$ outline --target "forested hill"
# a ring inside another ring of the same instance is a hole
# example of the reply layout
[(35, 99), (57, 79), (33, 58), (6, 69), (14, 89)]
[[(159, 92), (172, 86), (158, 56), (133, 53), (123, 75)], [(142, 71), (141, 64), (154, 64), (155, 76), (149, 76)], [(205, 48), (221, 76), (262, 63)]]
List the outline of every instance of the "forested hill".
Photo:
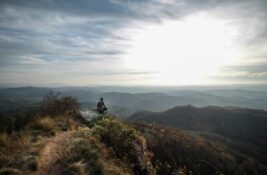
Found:
[(161, 124), (169, 127), (178, 128), (190, 131), (204, 136), (213, 140), (217, 140), (223, 143), (228, 143), (232, 148), (241, 150), (245, 153), (256, 157), (265, 164), (267, 164), (267, 125), (267, 111), (228, 107), (207, 107), (199, 108), (191, 106), (179, 106), (163, 112), (147, 112), (149, 111), (138, 112), (128, 118), (129, 121)]
[(267, 141), (267, 135), (265, 134), (267, 123), (267, 111), (262, 110), (244, 109), (240, 108), (222, 107), (207, 107), (199, 108), (191, 106), (179, 106), (168, 110), (164, 112), (149, 112), (145, 111), (136, 113), (128, 118), (129, 120), (136, 121), (153, 122), (163, 124), (168, 126), (191, 130), (208, 131), (217, 133), (223, 135), (238, 139), (239, 138), (245, 137), (253, 141), (252, 137), (263, 138), (259, 140), (254, 140), (259, 142), (259, 143)]

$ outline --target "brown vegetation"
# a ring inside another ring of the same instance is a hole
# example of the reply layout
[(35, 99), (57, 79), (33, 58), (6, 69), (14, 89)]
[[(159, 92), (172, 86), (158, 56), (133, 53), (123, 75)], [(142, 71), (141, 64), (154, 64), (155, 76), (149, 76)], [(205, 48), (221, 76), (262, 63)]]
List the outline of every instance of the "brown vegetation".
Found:
[(133, 125), (137, 130), (141, 131), (148, 142), (148, 150), (153, 152), (154, 156), (152, 160), (158, 174), (171, 175), (175, 172), (183, 170), (186, 174), (194, 173), (192, 174), (237, 174), (235, 175), (249, 174), (258, 175), (267, 173), (267, 169), (260, 163), (253, 159), (228, 148), (224, 145), (216, 142), (212, 142), (202, 137), (177, 129), (166, 128), (155, 124), (139, 124), (137, 123)]
[[(15, 115), (12, 114), (11, 118), (6, 118), (9, 122), (5, 123), (1, 123), (1, 128), (4, 128), (0, 134), (0, 167), (2, 174), (6, 174), (14, 172), (18, 169), (23, 172), (34, 172), (38, 170), (42, 166), (44, 161), (38, 159), (43, 157), (42, 150), (44, 149), (49, 137), (53, 136), (58, 132), (76, 129), (81, 125), (81, 119), (80, 115), (77, 110), (78, 109), (76, 105), (78, 103), (72, 97), (56, 96), (52, 95), (55, 98), (49, 98), (51, 97), (51, 93), (45, 97), (43, 102), (39, 108), (33, 115), (32, 112), (29, 116), (25, 116), (20, 112)], [(57, 111), (52, 114), (59, 114), (57, 115), (42, 115), (42, 112), (45, 106), (45, 104), (52, 108)], [(61, 108), (57, 109), (58, 106), (61, 106)], [(25, 119), (25, 121), (21, 119)]]
[(38, 110), (32, 118), (23, 123), (19, 130), (15, 129), (0, 133), (0, 175), (12, 174), (15, 175), (25, 174), (34, 175), (46, 175), (50, 174), (63, 175), (148, 175), (160, 174), (165, 175), (214, 174), (218, 175), (227, 174), (234, 174), (238, 175), (249, 174), (258, 175), (267, 174), (266, 167), (250, 157), (231, 149), (225, 145), (218, 142), (208, 140), (195, 134), (181, 130), (168, 128), (153, 124), (149, 124), (127, 123), (116, 118), (105, 116), (97, 118), (90, 122), (84, 122), (80, 115), (74, 98), (58, 95), (50, 94), (45, 97), (43, 102)]
[(144, 138), (141, 133), (137, 131), (131, 127), (115, 118), (109, 117), (96, 118), (92, 123), (93, 125), (93, 134), (99, 138), (103, 143), (112, 148), (118, 158), (127, 163), (135, 174), (139, 175), (151, 175), (155, 174), (154, 169), (151, 163), (150, 158), (150, 154), (147, 150), (146, 140)]
[(39, 111), (39, 115), (46, 116), (54, 116), (63, 115), (67, 113), (76, 114), (79, 110), (79, 105), (76, 99), (71, 96), (65, 96), (59, 93), (50, 92), (44, 96), (42, 101), (40, 105)]
[[(146, 151), (146, 141), (142, 138), (141, 134), (114, 118), (102, 118), (91, 122), (90, 128), (86, 127), (84, 121), (81, 117), (78, 110), (75, 99), (72, 98), (50, 93), (43, 100), (37, 113), (29, 120), (20, 127), (20, 132), (15, 129), (11, 132), (4, 132), (0, 134), (0, 172), (3, 174), (29, 174), (33, 175), (58, 174), (93, 175), (97, 174), (102, 175), (106, 174), (113, 175), (129, 175), (141, 173), (146, 170), (150, 161)], [(108, 144), (106, 139), (113, 140)], [(109, 132), (111, 134), (108, 139)]]

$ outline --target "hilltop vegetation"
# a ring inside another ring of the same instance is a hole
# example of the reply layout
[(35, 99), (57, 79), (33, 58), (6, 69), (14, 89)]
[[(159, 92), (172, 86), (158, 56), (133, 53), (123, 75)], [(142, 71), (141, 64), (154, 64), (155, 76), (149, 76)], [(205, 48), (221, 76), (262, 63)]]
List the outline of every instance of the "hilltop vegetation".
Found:
[(262, 110), (258, 110), (224, 107), (210, 107), (198, 108), (191, 106), (179, 106), (163, 112), (154, 113), (152, 112), (139, 112), (131, 116), (129, 120), (137, 122), (154, 123), (174, 128), (178, 128), (189, 131), (192, 133), (200, 135), (210, 140), (220, 142), (227, 145), (233, 149), (237, 150), (254, 158), (267, 166), (267, 135), (265, 134), (267, 131), (267, 112)]
[(7, 123), (1, 123), (2, 130), (0, 134), (0, 174), (56, 174), (83, 175), (87, 174), (91, 175), (100, 174), (118, 175), (135, 174), (154, 174), (154, 168), (150, 161), (149, 154), (146, 147), (146, 141), (139, 132), (113, 117), (102, 117), (90, 122), (84, 120), (80, 115), (77, 106), (77, 102), (73, 97), (56, 94), (50, 94), (45, 97), (38, 110), (32, 118), (26, 122), (15, 124), (19, 128), (14, 128), (13, 125), (7, 126), (3, 126)]
[(228, 147), (224, 144), (206, 139), (200, 136), (194, 135), (179, 129), (172, 129), (152, 124), (148, 125), (140, 124), (136, 124), (135, 128), (142, 132), (148, 143), (148, 150), (154, 154), (152, 161), (159, 175), (160, 174), (171, 174), (174, 172), (182, 172), (185, 174), (201, 174), (205, 175), (222, 174), (234, 174), (238, 175), (245, 174), (266, 174), (267, 170), (262, 164), (254, 159)]
[(77, 101), (72, 97), (53, 93), (45, 96), (38, 109), (30, 112), (30, 115), (24, 113), (23, 117), (29, 120), (19, 120), (21, 113), (9, 119), (14, 122), (1, 123), (0, 144), (0, 175), (12, 174), (17, 175), (21, 174), (38, 175), (59, 174), (70, 175), (168, 175), (176, 175), (199, 174), (203, 175), (216, 174), (234, 174), (238, 175), (249, 174), (262, 175), (267, 173), (266, 167), (252, 157), (242, 154), (238, 150), (234, 150), (224, 144), (209, 140), (201, 136), (185, 131), (177, 129), (173, 129), (153, 124), (130, 123), (113, 116), (105, 116), (99, 117), (91, 121), (87, 121), (82, 118), (80, 114)]
[(141, 121), (149, 123), (153, 122), (165, 125), (172, 127), (196, 131), (202, 131), (213, 132), (229, 138), (238, 140), (243, 141), (251, 141), (257, 145), (262, 145), (266, 150), (267, 146), (267, 135), (265, 134), (267, 123), (267, 112), (262, 110), (257, 110), (228, 107), (207, 107), (199, 108), (191, 106), (179, 106), (168, 110), (164, 112), (152, 113), (154, 112), (138, 112), (131, 116), (129, 120), (137, 121)]

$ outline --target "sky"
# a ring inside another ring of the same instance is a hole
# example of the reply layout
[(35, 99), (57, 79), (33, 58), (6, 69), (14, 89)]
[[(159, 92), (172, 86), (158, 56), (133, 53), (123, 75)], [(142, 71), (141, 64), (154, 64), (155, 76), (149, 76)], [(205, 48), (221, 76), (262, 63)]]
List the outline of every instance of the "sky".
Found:
[(4, 0), (0, 0), (0, 84), (58, 85), (86, 86), (91, 85), (153, 85), (157, 86), (180, 85), (209, 85), (242, 84), (267, 84), (267, 0), (261, 0), (114, 0)]

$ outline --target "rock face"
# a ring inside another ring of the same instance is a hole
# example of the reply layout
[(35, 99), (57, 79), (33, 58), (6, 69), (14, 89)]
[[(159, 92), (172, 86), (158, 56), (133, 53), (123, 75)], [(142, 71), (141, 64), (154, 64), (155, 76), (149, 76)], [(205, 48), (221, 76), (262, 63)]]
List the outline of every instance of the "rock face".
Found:
[(134, 154), (136, 157), (136, 165), (134, 171), (135, 174), (138, 175), (155, 175), (155, 171), (151, 162), (150, 158), (148, 156), (148, 152), (146, 144), (139, 144), (135, 142), (133, 142), (133, 146)]

